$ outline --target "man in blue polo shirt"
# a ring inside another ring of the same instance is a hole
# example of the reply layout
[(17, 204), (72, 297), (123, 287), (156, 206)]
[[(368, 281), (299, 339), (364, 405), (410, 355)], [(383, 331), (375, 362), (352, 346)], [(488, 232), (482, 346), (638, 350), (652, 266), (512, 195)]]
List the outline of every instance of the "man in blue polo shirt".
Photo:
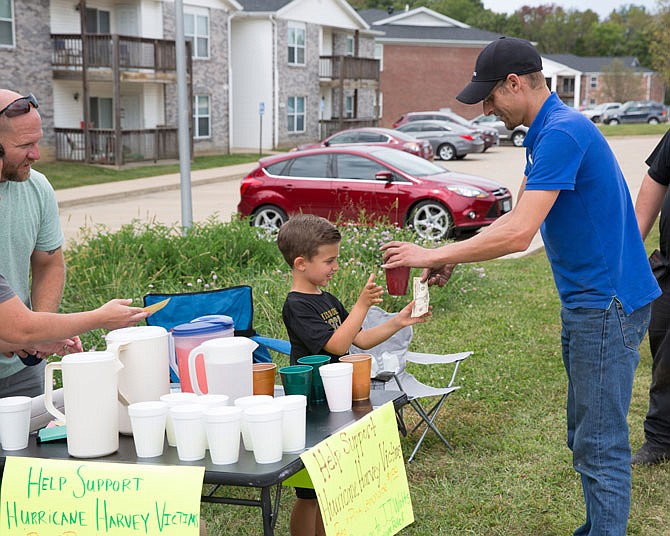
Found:
[(631, 480), (631, 456), (626, 419), (631, 398), (634, 373), (639, 360), (638, 347), (648, 327), (651, 302), (661, 293), (649, 266), (624, 177), (604, 137), (586, 117), (563, 104), (547, 87), (539, 54), (528, 41), (504, 37), (487, 45), (478, 56), (472, 80), (456, 98), (469, 105), (483, 101), (483, 113), (499, 115), (509, 129), (521, 124), (530, 127), (524, 142), (526, 149), (525, 177), (514, 209), (474, 238), (430, 250), (408, 243), (393, 241), (383, 246), (385, 267), (409, 266), (425, 268), (424, 276), (432, 284), (445, 285), (456, 263), (482, 261), (525, 250), (540, 229), (561, 301), (562, 353), (568, 380), (567, 407), (567, 438), (575, 469), (581, 475), (586, 507), (586, 522), (573, 533), (577, 535), (625, 536), (629, 512)]

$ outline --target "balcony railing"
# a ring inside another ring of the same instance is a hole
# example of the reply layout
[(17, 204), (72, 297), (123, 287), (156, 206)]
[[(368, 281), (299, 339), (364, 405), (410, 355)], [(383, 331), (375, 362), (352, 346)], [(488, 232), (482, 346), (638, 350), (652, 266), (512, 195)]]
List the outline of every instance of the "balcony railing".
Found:
[(342, 130), (351, 128), (374, 127), (378, 126), (378, 119), (372, 118), (345, 118), (341, 119), (337, 118), (332, 118), (328, 120), (319, 120), (321, 132), (320, 137), (322, 139)]
[[(90, 145), (90, 163), (121, 165), (128, 162), (139, 161), (153, 161), (178, 158), (178, 137), (176, 128), (166, 127), (160, 127), (152, 129), (130, 130), (123, 130), (121, 135), (122, 151), (121, 162), (116, 163), (116, 138), (114, 129), (89, 129)], [(56, 140), (56, 160), (86, 162), (86, 154), (83, 129), (73, 129), (55, 128)]]
[[(114, 46), (118, 47), (119, 66), (123, 69), (149, 69), (157, 71), (176, 71), (176, 47), (174, 41), (124, 36), (113, 36), (109, 34), (85, 35), (87, 47), (87, 66), (113, 68)], [(81, 68), (83, 64), (83, 57), (82, 36), (71, 34), (52, 34), (52, 65), (60, 67), (76, 67)]]
[(319, 63), (319, 74), (320, 78), (333, 79), (340, 79), (379, 80), (380, 75), (379, 60), (368, 58), (363, 58), (348, 56), (321, 56)]

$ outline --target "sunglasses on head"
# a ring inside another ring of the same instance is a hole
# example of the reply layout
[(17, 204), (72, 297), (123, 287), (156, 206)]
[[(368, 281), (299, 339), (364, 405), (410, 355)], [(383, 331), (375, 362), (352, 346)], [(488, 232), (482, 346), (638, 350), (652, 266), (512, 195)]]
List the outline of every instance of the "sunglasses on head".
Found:
[(31, 93), (26, 96), (21, 97), (13, 101), (0, 111), (0, 116), (4, 114), (6, 117), (10, 118), (29, 113), (31, 104), (34, 108), (38, 108), (38, 103), (34, 95)]

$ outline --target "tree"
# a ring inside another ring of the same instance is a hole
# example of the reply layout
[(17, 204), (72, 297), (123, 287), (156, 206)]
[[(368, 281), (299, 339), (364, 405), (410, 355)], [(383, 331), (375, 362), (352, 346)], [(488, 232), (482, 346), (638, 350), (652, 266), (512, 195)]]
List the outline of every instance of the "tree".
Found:
[(600, 97), (602, 101), (617, 102), (622, 102), (639, 99), (641, 91), (641, 78), (633, 69), (626, 67), (620, 59), (614, 59), (609, 66), (603, 69), (602, 80), (602, 87)]
[(670, 26), (670, 0), (661, 0), (659, 3), (659, 11), (651, 32), (652, 37), (650, 47), (651, 62), (654, 68), (663, 75), (666, 85), (670, 85), (670, 32), (667, 31)]

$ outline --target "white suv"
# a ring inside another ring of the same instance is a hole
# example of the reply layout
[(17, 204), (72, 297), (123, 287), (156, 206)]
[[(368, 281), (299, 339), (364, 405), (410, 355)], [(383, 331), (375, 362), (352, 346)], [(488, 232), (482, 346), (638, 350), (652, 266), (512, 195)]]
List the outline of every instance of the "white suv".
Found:
[(500, 140), (510, 140), (515, 147), (522, 147), (528, 129), (529, 128), (523, 125), (519, 125), (511, 130), (507, 128), (502, 120), (497, 115), (486, 115), (482, 114), (472, 120), (472, 122), (483, 127), (493, 128), (497, 131)]

